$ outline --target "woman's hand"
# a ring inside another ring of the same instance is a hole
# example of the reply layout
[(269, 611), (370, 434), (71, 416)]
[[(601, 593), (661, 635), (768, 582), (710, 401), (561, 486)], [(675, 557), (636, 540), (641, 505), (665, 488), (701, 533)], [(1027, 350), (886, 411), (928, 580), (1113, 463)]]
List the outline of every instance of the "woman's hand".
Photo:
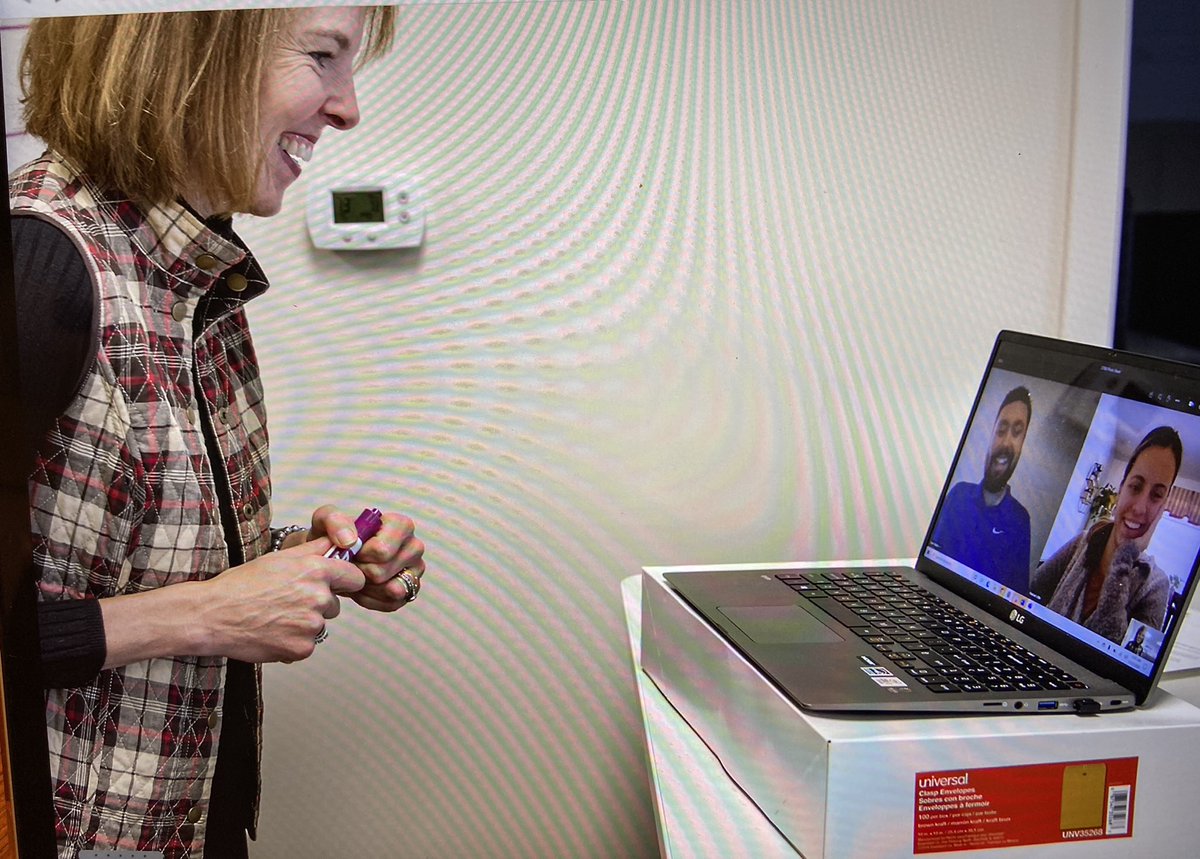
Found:
[(1139, 559), (1144, 549), (1137, 541), (1128, 541), (1117, 548), (1110, 564), (1109, 575), (1122, 576), (1129, 576), (1136, 572), (1144, 576), (1149, 571), (1149, 565)]
[[(354, 562), (365, 576), (365, 586), (357, 592), (348, 594), (355, 602), (367, 609), (388, 612), (397, 610), (408, 602), (408, 588), (398, 575), (406, 570), (418, 584), (425, 571), (424, 544), (415, 534), (415, 524), (409, 517), (385, 511), (380, 531), (363, 545)], [(314, 512), (309, 534), (310, 538), (329, 536), (339, 547), (350, 547), (357, 539), (353, 519), (333, 506), (325, 505)]]
[(326, 620), (336, 617), (340, 610), (338, 594), (361, 592), (367, 580), (362, 571), (351, 563), (324, 557), (330, 542), (324, 537), (281, 551), (269, 553), (205, 581), (185, 582), (140, 593), (122, 595), (100, 600), (106, 643), (106, 669), (150, 658), (186, 655), (223, 656), (250, 662), (295, 661), (310, 656)]
[(352, 563), (323, 557), (331, 545), (327, 539), (319, 538), (292, 548), (266, 554), (246, 564), (233, 568), (204, 583), (212, 592), (209, 603), (201, 612), (211, 630), (214, 653), (250, 662), (295, 661), (310, 656), (326, 621), (337, 617), (341, 610), (338, 595), (359, 592), (365, 583), (365, 576)]

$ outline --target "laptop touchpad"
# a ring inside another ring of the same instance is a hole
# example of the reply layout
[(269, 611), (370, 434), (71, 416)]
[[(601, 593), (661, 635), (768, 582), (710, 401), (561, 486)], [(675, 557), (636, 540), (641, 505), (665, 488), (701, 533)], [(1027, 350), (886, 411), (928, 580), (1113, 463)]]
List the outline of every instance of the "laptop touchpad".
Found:
[(767, 644), (814, 643), (831, 643), (845, 640), (803, 608), (797, 605), (777, 606), (736, 606), (718, 607), (718, 611), (731, 621), (746, 635), (755, 642)]

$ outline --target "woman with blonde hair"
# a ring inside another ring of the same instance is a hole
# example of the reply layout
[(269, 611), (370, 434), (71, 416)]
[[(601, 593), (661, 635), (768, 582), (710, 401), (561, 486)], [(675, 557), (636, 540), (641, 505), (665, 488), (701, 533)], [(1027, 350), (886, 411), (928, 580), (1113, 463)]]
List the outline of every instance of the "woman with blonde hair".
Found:
[(415, 598), (426, 563), (411, 518), (391, 512), (352, 562), (328, 557), (328, 550), (356, 543), (355, 520), (331, 506), (318, 507), (307, 526), (273, 526), (264, 393), (243, 306), (268, 288), (264, 273), (232, 227), (231, 213), (274, 214), (326, 129), (348, 130), (360, 120), (352, 76), (357, 63), (382, 55), (392, 40), (394, 9), (345, 7), (47, 18), (31, 25), (21, 63), (26, 128), (49, 148), (10, 178), (21, 365), (32, 455), (29, 486), (56, 837), (62, 858), (86, 849), (149, 851), (169, 858), (246, 856), (257, 815), (262, 662), (304, 660), (324, 637), (344, 594), (368, 609), (393, 611)]

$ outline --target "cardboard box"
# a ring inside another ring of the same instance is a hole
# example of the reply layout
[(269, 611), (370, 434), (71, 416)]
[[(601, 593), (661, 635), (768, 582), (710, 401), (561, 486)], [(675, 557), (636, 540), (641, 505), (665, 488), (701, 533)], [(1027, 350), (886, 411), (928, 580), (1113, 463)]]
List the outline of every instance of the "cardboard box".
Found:
[[(720, 760), (725, 770), (805, 859), (839, 859), (942, 855), (1014, 857), (1013, 845), (1026, 847), (1020, 854), (1044, 857), (1200, 856), (1200, 841), (1192, 805), (1200, 790), (1200, 709), (1162, 692), (1143, 710), (1092, 717), (1057, 715), (939, 717), (819, 716), (800, 711), (666, 585), (661, 574), (680, 568), (644, 569), (641, 660), (644, 671)], [(810, 564), (750, 566), (765, 569), (800, 569)]]

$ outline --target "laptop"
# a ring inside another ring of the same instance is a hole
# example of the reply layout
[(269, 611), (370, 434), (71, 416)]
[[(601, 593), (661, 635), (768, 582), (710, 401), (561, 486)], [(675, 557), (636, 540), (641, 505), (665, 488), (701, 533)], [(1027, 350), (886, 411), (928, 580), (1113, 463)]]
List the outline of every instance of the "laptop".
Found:
[(1010, 331), (998, 335), (963, 434), (914, 567), (847, 567), (737, 571), (679, 571), (665, 574), (665, 582), (800, 707), (819, 712), (916, 712), (1091, 713), (1144, 706), (1159, 679), (1195, 588), (1200, 551), (1200, 367)]

